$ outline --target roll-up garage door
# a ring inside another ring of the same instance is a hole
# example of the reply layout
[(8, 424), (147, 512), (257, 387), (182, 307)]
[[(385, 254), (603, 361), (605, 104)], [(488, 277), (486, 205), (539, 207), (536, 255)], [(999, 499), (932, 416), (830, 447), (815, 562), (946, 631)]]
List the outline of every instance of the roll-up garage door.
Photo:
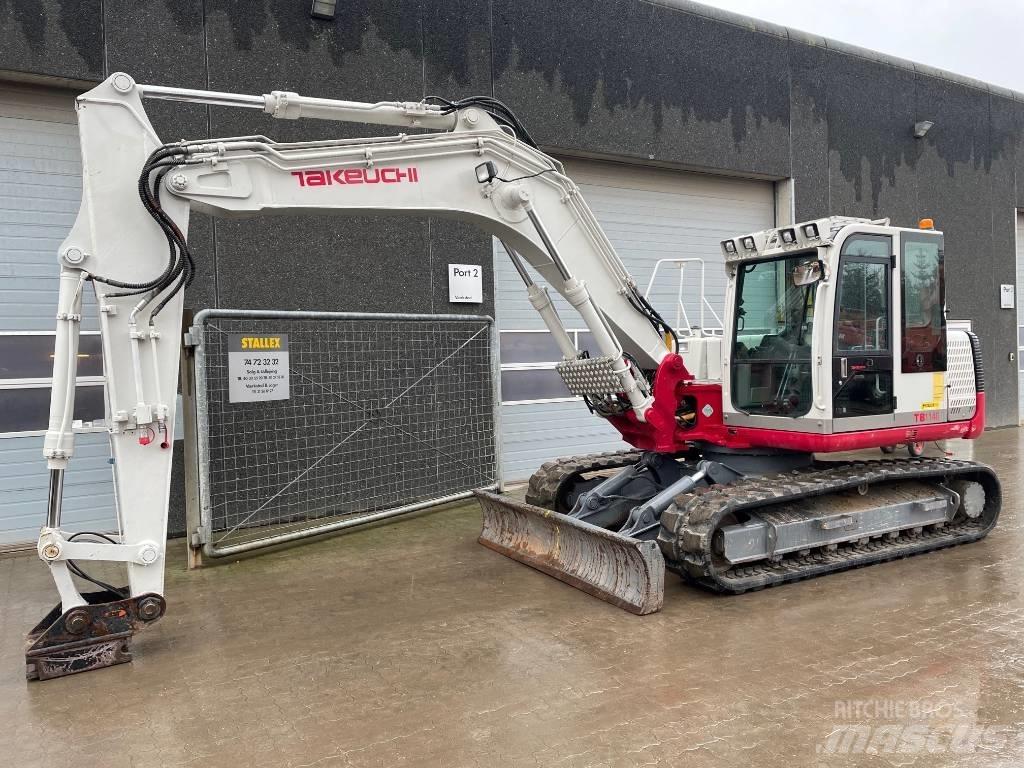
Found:
[[(658, 311), (674, 325), (716, 328), (724, 310), (725, 274), (718, 243), (725, 237), (772, 227), (774, 220), (774, 192), (772, 183), (599, 162), (569, 160), (565, 166), (641, 289), (646, 290), (659, 259), (704, 259), (704, 295), (708, 303), (701, 314), (699, 263), (686, 264), (683, 297), (684, 314), (678, 307), (680, 266), (667, 263), (660, 267), (650, 296)], [(525, 295), (525, 288), (500, 246), (495, 243), (496, 316), (501, 333), (503, 469), (507, 480), (525, 479), (544, 461), (555, 457), (626, 447), (610, 424), (590, 414), (583, 402), (569, 396), (553, 368), (559, 354)], [(584, 329), (576, 314), (561, 300), (557, 306), (565, 324), (573, 331)]]
[[(43, 434), (47, 425), (58, 278), (57, 249), (70, 229), (78, 209), (81, 190), (81, 168), (73, 92), (0, 82), (0, 550), (35, 541), (44, 518), (48, 475), (42, 455)], [(81, 420), (75, 455), (65, 478), (63, 526), (70, 530), (112, 530), (116, 527), (108, 447), (103, 425), (102, 371), (94, 300), (87, 290), (83, 318), (75, 418)]]

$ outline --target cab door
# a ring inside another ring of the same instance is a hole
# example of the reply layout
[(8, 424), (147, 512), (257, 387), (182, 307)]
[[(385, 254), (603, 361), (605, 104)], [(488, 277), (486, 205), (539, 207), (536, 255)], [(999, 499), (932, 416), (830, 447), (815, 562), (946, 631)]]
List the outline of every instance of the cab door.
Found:
[(944, 247), (942, 233), (932, 231), (902, 231), (899, 236), (900, 260), (897, 276), (900, 301), (900, 312), (898, 317), (899, 345), (896, 416), (897, 426), (940, 422), (948, 420), (947, 367), (947, 333), (945, 315)]
[(832, 388), (833, 398), (833, 432), (846, 432), (888, 427), (894, 424), (894, 389), (892, 327), (892, 237), (883, 235), (853, 234), (843, 244), (839, 264), (833, 332)]

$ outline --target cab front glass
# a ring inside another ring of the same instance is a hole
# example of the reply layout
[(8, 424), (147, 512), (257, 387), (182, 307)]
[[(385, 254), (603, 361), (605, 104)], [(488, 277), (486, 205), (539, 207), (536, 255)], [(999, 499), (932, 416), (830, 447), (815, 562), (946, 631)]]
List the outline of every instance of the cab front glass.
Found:
[(739, 264), (732, 341), (731, 388), (732, 404), (738, 410), (749, 414), (793, 417), (805, 415), (812, 404), (811, 344), (816, 282), (795, 286), (794, 274), (815, 258), (813, 250), (776, 259)]

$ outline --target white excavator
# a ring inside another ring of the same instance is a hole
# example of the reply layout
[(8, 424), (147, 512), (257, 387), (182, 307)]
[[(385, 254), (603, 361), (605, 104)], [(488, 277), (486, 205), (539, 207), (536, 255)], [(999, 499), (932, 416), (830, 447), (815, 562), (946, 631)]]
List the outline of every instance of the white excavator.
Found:
[[(44, 450), (51, 478), (47, 518), (37, 545), (59, 592), (60, 603), (28, 635), (26, 658), (30, 678), (45, 679), (129, 661), (131, 634), (164, 615), (164, 561), (183, 297), (195, 270), (186, 239), (190, 210), (230, 217), (309, 212), (450, 217), (475, 223), (502, 242), (564, 358), (557, 369), (569, 391), (617, 429), (636, 450), (550, 461), (532, 477), (525, 502), (480, 491), (484, 544), (637, 614), (660, 609), (666, 568), (715, 591), (739, 592), (980, 539), (994, 526), (1000, 509), (1000, 484), (990, 468), (973, 462), (919, 457), (923, 441), (977, 437), (984, 427), (984, 390), (978, 339), (945, 326), (943, 236), (924, 221), (917, 229), (890, 226), (888, 221), (833, 217), (738, 236), (721, 242), (728, 282), (724, 339), (679, 333), (644, 298), (562, 165), (538, 149), (513, 112), (492, 97), (369, 104), (307, 97), (281, 90), (258, 96), (143, 85), (119, 72), (77, 99), (83, 168), (83, 198), (77, 219), (62, 247), (51, 409)], [(74, 452), (73, 413), (82, 295), (88, 286), (97, 294), (119, 533), (63, 531), (61, 527), (62, 476)], [(378, 138), (279, 143), (260, 135), (164, 143), (146, 118), (144, 98), (256, 109), (283, 120), (307, 118), (397, 126), (413, 132)], [(593, 348), (577, 350), (539, 278), (567, 299), (592, 334)], [(822, 462), (814, 454), (907, 444), (915, 458)], [(116, 587), (87, 574), (87, 562), (124, 563), (128, 586)], [(100, 586), (84, 594), (72, 575)]]

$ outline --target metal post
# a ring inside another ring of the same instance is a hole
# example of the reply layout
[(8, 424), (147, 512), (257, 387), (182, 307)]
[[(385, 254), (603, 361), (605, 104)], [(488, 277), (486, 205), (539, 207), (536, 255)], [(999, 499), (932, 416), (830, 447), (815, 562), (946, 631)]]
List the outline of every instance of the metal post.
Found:
[(491, 372), (492, 384), (495, 466), (496, 490), (500, 493), (504, 492), (503, 462), (502, 403), (500, 353), (500, 337), (496, 322), (492, 319), (490, 323), (491, 333), (491, 359), (492, 365)]
[[(201, 528), (200, 477), (198, 447), (199, 443), (196, 406), (196, 387), (193, 355), (190, 344), (183, 344), (181, 348), (180, 367), (180, 386), (182, 398), (183, 439), (183, 457), (185, 480), (185, 504), (187, 563), (189, 569), (200, 567), (202, 563), (202, 550), (199, 532)], [(190, 325), (192, 312), (187, 310), (183, 319), (183, 333)]]
[[(197, 441), (198, 485), (198, 513), (199, 521), (195, 533), (199, 539), (198, 543), (205, 553), (212, 532), (212, 525), (209, 475), (210, 455), (208, 421), (209, 406), (206, 353), (204, 339), (206, 319), (214, 314), (211, 310), (202, 310), (194, 318), (190, 333), (194, 335), (194, 364), (195, 396), (195, 421)], [(218, 314), (231, 312), (231, 310), (221, 310)], [(188, 530), (187, 534), (191, 538), (193, 532)]]

